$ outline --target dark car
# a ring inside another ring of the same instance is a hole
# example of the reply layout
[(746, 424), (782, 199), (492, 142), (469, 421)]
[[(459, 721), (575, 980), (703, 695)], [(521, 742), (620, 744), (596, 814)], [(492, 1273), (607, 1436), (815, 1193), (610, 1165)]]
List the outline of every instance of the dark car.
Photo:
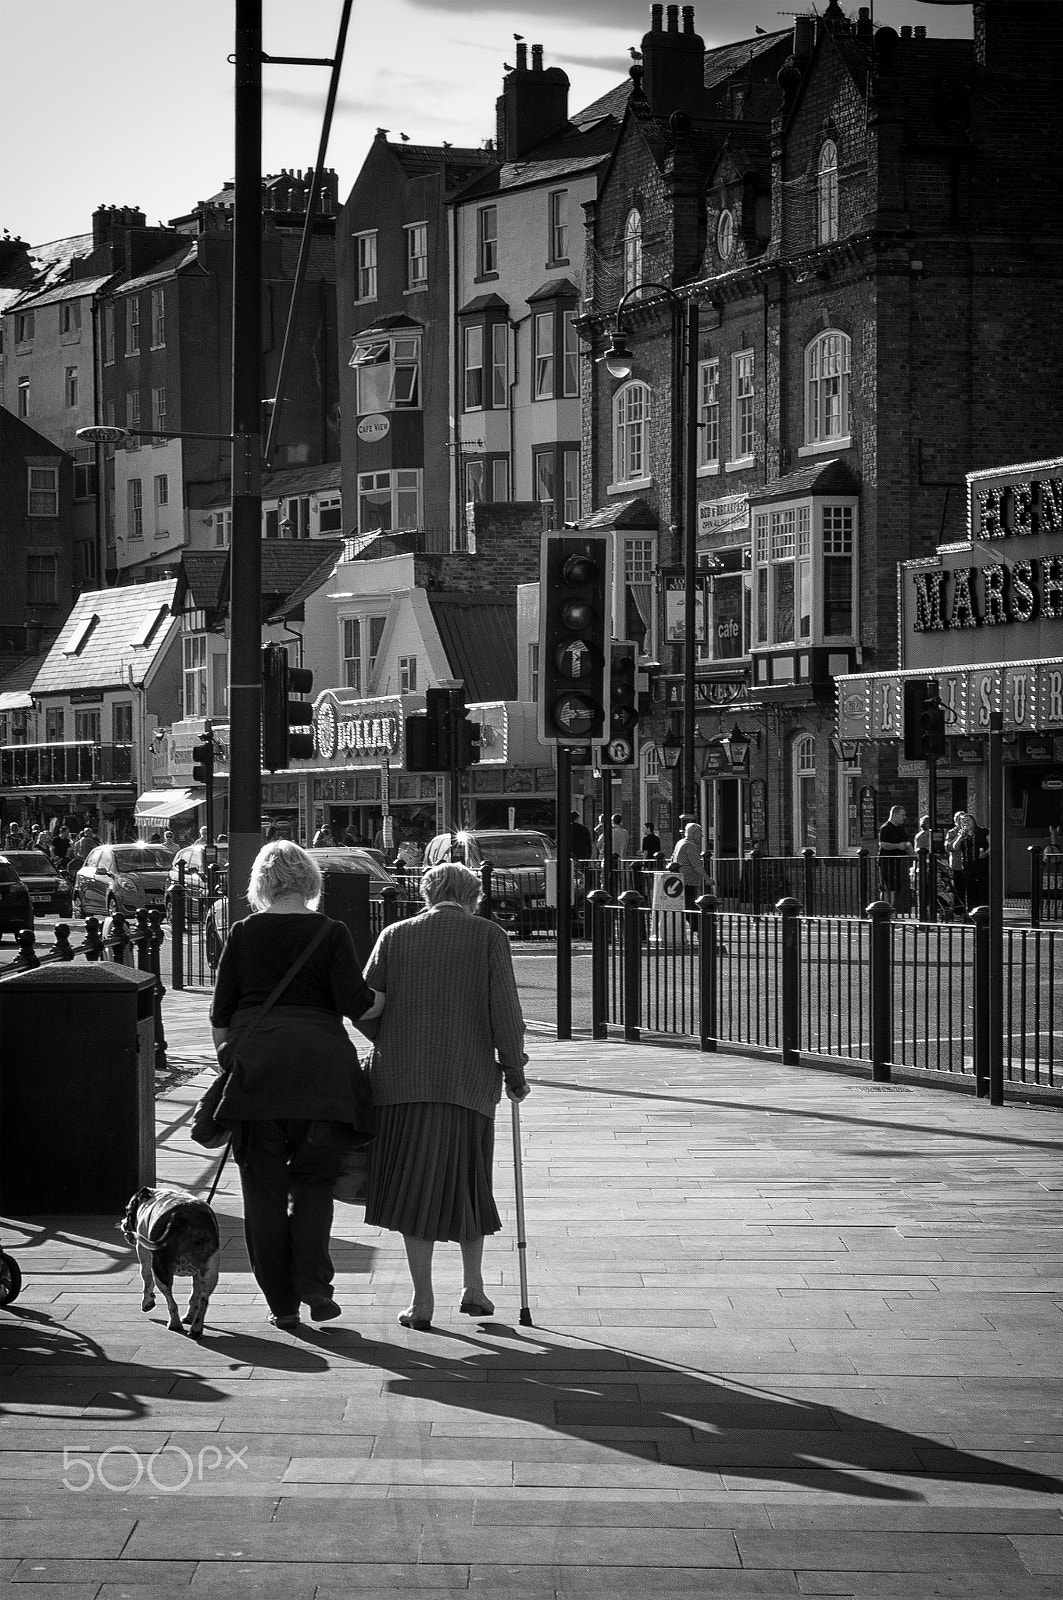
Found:
[[(198, 921), (203, 898), (211, 891), (226, 893), (228, 885), (228, 844), (222, 844), (211, 847), (200, 841), (177, 850), (171, 863), (165, 895), (165, 907), (167, 918), (171, 916), (172, 892), (179, 879), (180, 866), (184, 865), (184, 885), (186, 893), (186, 917)], [(215, 869), (213, 875), (208, 875), (208, 868), (212, 863)]]
[(0, 856), (0, 938), (6, 931), (16, 935), (24, 929), (32, 929), (34, 922), (33, 906), (30, 891), (5, 854)]
[(307, 853), (316, 861), (323, 874), (332, 872), (358, 873), (369, 877), (369, 897), (376, 900), (382, 897), (384, 889), (389, 887), (400, 888), (397, 879), (376, 857), (370, 849), (361, 847), (325, 846), (309, 849)]
[(29, 889), (33, 906), (36, 911), (52, 912), (61, 916), (70, 916), (72, 909), (72, 896), (70, 884), (57, 870), (49, 858), (41, 850), (9, 850), (4, 852), (6, 859)]
[(73, 889), (77, 915), (128, 913), (144, 907), (163, 907), (170, 868), (174, 853), (168, 846), (130, 843), (99, 846), (92, 850), (76, 874)]

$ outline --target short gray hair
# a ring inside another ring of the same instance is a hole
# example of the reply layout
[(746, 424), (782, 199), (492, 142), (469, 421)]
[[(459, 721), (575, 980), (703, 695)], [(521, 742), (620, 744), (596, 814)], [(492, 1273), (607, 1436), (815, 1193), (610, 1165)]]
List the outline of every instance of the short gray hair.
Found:
[(443, 901), (454, 901), (470, 912), (474, 909), (481, 893), (481, 882), (478, 875), (462, 864), (450, 862), (430, 867), (423, 873), (421, 881), (421, 894), (427, 906), (431, 907)]
[(248, 885), (247, 898), (253, 909), (262, 912), (284, 895), (297, 894), (308, 903), (316, 901), (322, 893), (322, 873), (311, 856), (293, 841), (280, 839), (269, 842), (258, 853), (253, 864)]

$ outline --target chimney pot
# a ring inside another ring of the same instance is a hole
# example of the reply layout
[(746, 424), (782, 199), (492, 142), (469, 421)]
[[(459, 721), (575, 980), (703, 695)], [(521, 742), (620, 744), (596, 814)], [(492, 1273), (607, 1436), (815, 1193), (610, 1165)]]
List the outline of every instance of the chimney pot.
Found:
[(902, 39), (911, 39), (913, 35), (912, 25), (902, 25), (900, 29), (900, 34)]
[(517, 42), (517, 71), (523, 71), (527, 70), (527, 44), (524, 42)]
[(914, 30), (914, 37), (918, 39), (925, 39), (927, 36), (927, 30), (926, 25), (915, 25)]
[(655, 32), (659, 32), (663, 31), (662, 26), (663, 4), (653, 4), (651, 7), (651, 31)]
[(684, 34), (691, 34), (694, 30), (694, 8), (691, 4), (682, 6), (683, 30)]
[(667, 31), (670, 33), (678, 33), (678, 14), (679, 8), (677, 4), (669, 4), (667, 7)]
[(543, 68), (543, 46), (540, 44), (532, 44), (532, 67), (534, 71), (542, 72)]

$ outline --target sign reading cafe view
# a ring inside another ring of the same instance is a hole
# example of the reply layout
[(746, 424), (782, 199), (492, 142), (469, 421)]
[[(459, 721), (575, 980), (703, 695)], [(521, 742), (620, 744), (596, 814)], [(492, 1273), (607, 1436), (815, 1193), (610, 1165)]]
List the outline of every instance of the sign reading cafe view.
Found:
[(378, 763), (382, 756), (390, 756), (396, 751), (399, 741), (399, 725), (398, 702), (381, 702), (378, 710), (360, 701), (356, 713), (326, 693), (319, 701), (314, 712), (313, 723), (316, 751), (321, 758), (328, 760), (338, 757), (349, 759), (353, 754)]
[(1001, 474), (971, 475), (969, 520), (971, 541), (990, 554), (995, 541), (1037, 540), (1043, 548), (1019, 559), (991, 561), (984, 565), (927, 568), (911, 573), (915, 588), (914, 631), (921, 632), (1063, 619), (1063, 554), (1046, 553), (1044, 545), (1055, 541), (1063, 545), (1063, 471), (1055, 470), (1036, 477)]

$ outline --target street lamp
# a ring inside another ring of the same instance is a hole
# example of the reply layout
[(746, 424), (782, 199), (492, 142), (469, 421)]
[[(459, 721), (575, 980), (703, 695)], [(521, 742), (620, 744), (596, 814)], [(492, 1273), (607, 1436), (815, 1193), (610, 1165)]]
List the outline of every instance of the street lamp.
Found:
[(735, 770), (740, 770), (746, 767), (751, 746), (756, 745), (759, 749), (760, 735), (759, 730), (748, 731), (741, 729), (736, 720), (729, 732), (721, 737), (720, 742), (731, 768)]
[(837, 734), (833, 734), (830, 741), (833, 750), (839, 761), (845, 764), (853, 764), (858, 761), (860, 752), (860, 741), (853, 739), (845, 739)]
[(678, 767), (683, 751), (683, 742), (670, 726), (660, 743), (660, 752), (662, 761), (667, 770), (674, 772)]
[(696, 646), (697, 512), (696, 501), (697, 371), (699, 310), (694, 298), (684, 299), (666, 284), (650, 281), (635, 285), (621, 296), (616, 308), (615, 321), (603, 359), (610, 374), (617, 379), (627, 379), (633, 370), (634, 358), (625, 336), (623, 312), (630, 300), (654, 289), (672, 301), (683, 319), (685, 378), (680, 399), (683, 445), (681, 476), (683, 488), (681, 527), (684, 561), (683, 703), (682, 782), (684, 811), (695, 814), (695, 735), (696, 719), (694, 697)]

